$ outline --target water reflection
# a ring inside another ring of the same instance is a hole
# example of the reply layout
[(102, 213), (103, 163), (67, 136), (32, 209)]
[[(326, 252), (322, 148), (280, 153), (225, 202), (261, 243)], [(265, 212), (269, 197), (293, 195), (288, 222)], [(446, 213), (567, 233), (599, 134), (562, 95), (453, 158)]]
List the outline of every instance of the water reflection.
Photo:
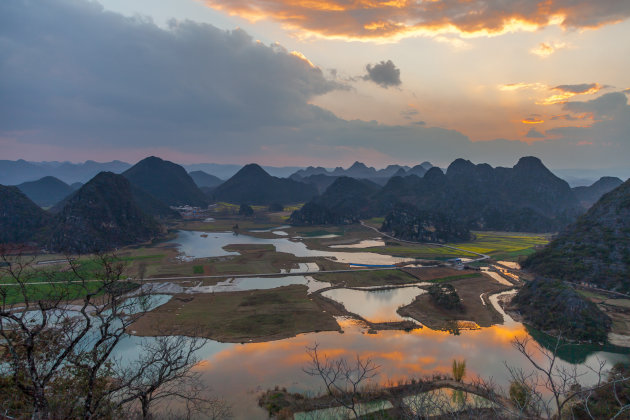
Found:
[(322, 293), (324, 296), (334, 300), (344, 305), (349, 312), (356, 314), (371, 322), (377, 322), (400, 321), (408, 319), (400, 316), (396, 311), (399, 307), (408, 305), (413, 301), (415, 297), (426, 292), (418, 287), (400, 287), (395, 289), (375, 290), (337, 289), (328, 290)]
[(224, 250), (224, 247), (228, 245), (252, 244), (257, 245), (273, 245), (277, 252), (289, 253), (297, 257), (327, 257), (343, 263), (352, 263), (384, 265), (407, 261), (411, 261), (415, 259), (395, 257), (368, 252), (344, 252), (313, 250), (309, 249), (304, 242), (298, 241), (293, 238), (275, 238), (267, 239), (244, 235), (235, 235), (231, 232), (219, 232), (209, 233), (190, 231), (178, 231), (177, 238), (167, 243), (176, 245), (179, 251), (189, 258), (203, 258), (238, 255), (237, 252)]
[[(378, 381), (384, 383), (388, 380), (396, 381), (416, 376), (428, 375), (434, 372), (449, 373), (453, 359), (466, 359), (469, 378), (479, 374), (486, 378), (492, 377), (500, 386), (508, 385), (509, 376), (503, 362), (513, 366), (530, 369), (524, 358), (513, 349), (510, 343), (514, 337), (527, 335), (527, 331), (520, 323), (512, 326), (496, 326), (475, 331), (462, 331), (460, 335), (454, 336), (446, 332), (434, 331), (427, 328), (410, 332), (392, 331), (379, 331), (377, 335), (366, 334), (364, 329), (349, 321), (340, 320), (345, 333), (327, 332), (303, 335), (279, 341), (239, 345), (213, 346), (203, 349), (204, 363), (198, 367), (206, 384), (230, 400), (239, 402), (234, 408), (237, 418), (265, 418), (265, 412), (256, 406), (257, 394), (278, 384), (292, 392), (318, 392), (322, 390), (319, 382), (301, 371), (309, 359), (304, 349), (318, 342), (321, 352), (329, 357), (354, 357), (356, 353), (364, 357), (371, 357), (380, 367)], [(620, 355), (599, 351), (596, 356), (614, 363), (619, 360)], [(594, 359), (588, 358), (585, 363), (594, 363)]]
[[(471, 378), (479, 375), (485, 378), (491, 378), (500, 386), (506, 387), (509, 383), (509, 376), (504, 364), (531, 370), (524, 357), (514, 350), (510, 342), (516, 337), (523, 337), (531, 333), (521, 323), (513, 322), (473, 331), (462, 331), (458, 336), (425, 328), (409, 332), (397, 331), (380, 331), (375, 335), (367, 334), (364, 327), (351, 320), (338, 318), (345, 333), (331, 332), (310, 333), (278, 341), (242, 344), (220, 343), (211, 340), (197, 353), (201, 361), (196, 368), (205, 384), (215, 394), (225, 398), (232, 403), (236, 418), (266, 418), (266, 413), (257, 406), (257, 398), (260, 393), (275, 386), (285, 387), (291, 392), (322, 392), (322, 387), (318, 380), (305, 374), (301, 369), (310, 361), (305, 350), (318, 342), (321, 353), (333, 358), (341, 357), (352, 358), (357, 354), (363, 357), (369, 357), (380, 366), (379, 375), (375, 380), (381, 384), (435, 373), (450, 373), (452, 359), (465, 359), (467, 364), (467, 376)], [(594, 351), (584, 358), (583, 363), (596, 367), (597, 358), (609, 362), (610, 366), (616, 362), (630, 360), (626, 354), (618, 354), (605, 351)], [(135, 360), (142, 338), (131, 337), (120, 344), (116, 356)], [(592, 373), (587, 373), (582, 382), (594, 381)], [(560, 365), (568, 363), (561, 360)], [(542, 355), (538, 361), (543, 362)]]

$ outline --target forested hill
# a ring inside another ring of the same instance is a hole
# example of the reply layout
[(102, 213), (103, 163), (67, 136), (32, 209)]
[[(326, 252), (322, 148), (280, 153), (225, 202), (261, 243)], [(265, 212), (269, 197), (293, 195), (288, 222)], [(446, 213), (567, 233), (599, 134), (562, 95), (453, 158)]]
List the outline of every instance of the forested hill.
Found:
[(108, 172), (102, 172), (96, 176), (82, 187), (68, 200), (52, 222), (51, 232), (46, 243), (51, 250), (76, 253), (86, 253), (104, 250), (150, 240), (158, 236), (162, 232), (162, 228), (153, 218), (142, 211), (137, 204), (132, 193), (132, 188), (129, 182), (125, 177)]
[(171, 206), (191, 205), (192, 206), (205, 206), (210, 202), (205, 195), (197, 186), (191, 177), (183, 167), (172, 162), (163, 160), (159, 158), (151, 156), (142, 160), (122, 174), (129, 180), (132, 185), (148, 193), (165, 204)]
[(13, 244), (35, 242), (39, 233), (47, 226), (50, 221), (50, 217), (47, 213), (34, 203), (22, 192), (17, 187), (0, 185), (0, 243), (6, 244), (9, 243)]
[(296, 225), (327, 224), (346, 224), (358, 222), (360, 218), (368, 217), (373, 213), (371, 197), (380, 189), (378, 185), (370, 181), (346, 177), (339, 177), (329, 186), (323, 194), (303, 206), (299, 211), (295, 211), (290, 217), (289, 222)]
[(523, 263), (523, 267), (541, 275), (574, 282), (587, 282), (606, 289), (630, 292), (630, 181), (626, 181), (620, 186), (605, 195), (573, 224), (569, 226), (544, 249), (532, 255)]

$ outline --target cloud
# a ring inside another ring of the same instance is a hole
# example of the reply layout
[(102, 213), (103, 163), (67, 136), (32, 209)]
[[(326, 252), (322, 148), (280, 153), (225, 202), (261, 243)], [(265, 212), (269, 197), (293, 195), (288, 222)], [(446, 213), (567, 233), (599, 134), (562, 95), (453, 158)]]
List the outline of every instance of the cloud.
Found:
[(596, 93), (604, 87), (596, 83), (581, 83), (583, 84), (563, 85), (559, 85), (552, 88), (554, 90), (556, 90), (577, 94)]
[(602, 95), (601, 97), (591, 100), (582, 102), (578, 101), (565, 103), (562, 108), (563, 110), (579, 114), (592, 114), (595, 119), (612, 119), (620, 116), (628, 111), (627, 98), (623, 92), (613, 92)]
[(537, 83), (530, 83), (518, 82), (520, 83), (503, 84), (498, 86), (498, 90), (510, 92), (524, 89), (541, 90), (548, 89), (548, 86), (543, 83), (535, 82)]
[(371, 81), (385, 88), (401, 85), (400, 71), (391, 60), (387, 61), (382, 61), (379, 63), (372, 66), (371, 64), (366, 65), (367, 74), (362, 79)]
[(413, 119), (419, 114), (418, 110), (417, 110), (413, 108), (409, 108), (411, 109), (407, 109), (400, 112), (401, 116), (405, 119)]
[[(515, 163), (520, 156), (533, 155), (544, 156), (546, 165), (561, 167), (625, 164), (630, 153), (630, 114), (625, 93), (608, 94), (592, 101), (565, 103), (567, 116), (587, 112), (611, 117), (593, 122), (592, 127), (563, 127), (545, 131), (547, 138), (529, 143), (505, 139), (475, 143), (459, 131), (420, 124), (389, 125), (357, 120), (347, 121), (310, 102), (318, 96), (344, 87), (307, 60), (278, 46), (258, 43), (242, 30), (224, 31), (210, 25), (174, 21), (166, 30), (142, 18), (128, 18), (103, 10), (97, 3), (77, 0), (0, 0), (0, 116), (0, 148), (3, 158), (25, 158), (37, 160), (121, 159), (131, 161), (154, 152), (166, 158), (238, 163), (255, 162), (279, 165), (346, 164), (362, 158), (383, 162), (409, 163), (427, 160), (443, 166), (460, 157), (502, 166)], [(590, 147), (577, 147), (579, 141), (594, 142)]]
[(586, 118), (583, 116), (574, 116), (570, 114), (561, 114), (559, 115), (553, 115), (551, 118), (552, 121), (562, 120), (571, 121), (576, 121), (581, 120)]
[(279, 45), (268, 46), (256, 42), (243, 30), (224, 31), (210, 25), (191, 22), (171, 22), (169, 29), (162, 29), (145, 19), (130, 19), (114, 13), (105, 12), (98, 3), (75, 0), (35, 1), (0, 2), (0, 58), (2, 78), (0, 85), (0, 131), (38, 130), (42, 135), (83, 144), (92, 140), (124, 145), (130, 142), (155, 146), (171, 144), (173, 140), (185, 138), (188, 143), (204, 144), (217, 133), (253, 130), (270, 126), (293, 126), (301, 122), (332, 117), (330, 113), (308, 104), (311, 98), (343, 87), (337, 82), (328, 80), (320, 69), (299, 53), (289, 53)]
[(527, 124), (540, 124), (544, 123), (544, 120), (540, 118), (540, 115), (536, 114), (535, 114), (521, 120), (522, 123)]
[(580, 95), (593, 94), (597, 93), (601, 90), (609, 86), (604, 86), (597, 83), (584, 83), (582, 84), (568, 84), (551, 87), (550, 90), (559, 92), (545, 98), (537, 103), (541, 105), (551, 105), (565, 102), (569, 99), (575, 96)]
[(527, 133), (525, 136), (527, 138), (531, 138), (536, 139), (545, 138), (545, 135), (534, 128), (531, 128)]
[(543, 42), (533, 48), (529, 52), (542, 58), (547, 58), (558, 50), (565, 48), (569, 45), (563, 42)]
[(434, 36), (442, 34), (456, 34), (467, 37), (474, 36), (490, 36), (510, 32), (535, 30), (554, 25), (570, 29), (594, 28), (624, 20), (630, 17), (630, 5), (627, 1), (611, 0), (549, 0), (542, 2), (526, 0), (507, 1), (501, 0), (470, 0), (466, 1), (450, 0), (419, 1), (399, 0), (376, 1), (370, 0), (352, 1), (340, 0), (204, 0), (208, 6), (254, 21), (264, 19), (274, 19), (302, 36), (367, 40), (388, 40), (414, 36)]

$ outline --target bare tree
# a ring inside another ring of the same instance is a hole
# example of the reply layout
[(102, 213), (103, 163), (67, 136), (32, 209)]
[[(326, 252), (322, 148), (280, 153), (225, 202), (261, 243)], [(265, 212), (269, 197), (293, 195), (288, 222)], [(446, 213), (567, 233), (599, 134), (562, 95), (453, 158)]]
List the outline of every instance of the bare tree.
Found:
[[(629, 374), (606, 375), (606, 362), (597, 359), (597, 366), (593, 367), (588, 366), (579, 371), (577, 366), (560, 366), (558, 359), (558, 354), (563, 345), (562, 336), (558, 336), (552, 349), (545, 348), (527, 337), (513, 339), (513, 347), (524, 356), (535, 370), (526, 376), (522, 370), (509, 369), (513, 378), (527, 395), (527, 406), (531, 408), (537, 405), (539, 412), (545, 412), (547, 419), (555, 415), (560, 418), (571, 413), (578, 407), (591, 418), (595, 418), (590, 412), (590, 401), (592, 396), (604, 389), (609, 389), (615, 396), (617, 407), (611, 406), (607, 407), (610, 418), (616, 418), (630, 409), (630, 401), (622, 401), (617, 392), (620, 386), (627, 386), (630, 382)], [(584, 386), (580, 383), (589, 370), (596, 379), (595, 383)], [(539, 389), (545, 389), (551, 397), (545, 398)], [(538, 361), (536, 355), (540, 355), (543, 361)]]
[(357, 354), (354, 361), (350, 362), (343, 358), (337, 359), (330, 359), (326, 356), (320, 357), (318, 350), (319, 345), (316, 342), (313, 347), (307, 348), (307, 352), (311, 359), (309, 364), (303, 371), (311, 376), (316, 376), (321, 378), (329, 395), (332, 397), (337, 404), (351, 411), (355, 418), (358, 419), (360, 415), (358, 411), (358, 395), (371, 379), (375, 377), (379, 368), (370, 358), (363, 359)]
[(175, 400), (179, 400), (188, 419), (193, 415), (204, 415), (210, 418), (225, 418), (230, 416), (229, 407), (221, 400), (209, 398), (205, 394), (208, 390), (201, 382), (199, 373), (191, 370), (199, 361), (196, 355), (197, 351), (202, 348), (207, 341), (194, 336), (172, 336), (162, 332), (156, 337), (144, 342), (141, 346), (141, 357), (126, 369), (121, 368), (121, 387), (123, 395), (119, 404), (138, 403), (142, 420), (151, 418), (151, 409), (162, 402), (171, 403)]
[(187, 399), (188, 403), (201, 407), (204, 400), (199, 388), (191, 387), (196, 378), (191, 370), (197, 361), (193, 354), (203, 345), (203, 340), (185, 337), (161, 337), (146, 342), (139, 359), (123, 368), (113, 356), (115, 348), (128, 336), (127, 329), (155, 305), (155, 298), (124, 277), (125, 267), (121, 259), (111, 254), (98, 255), (89, 260), (67, 259), (63, 269), (43, 269), (34, 264), (35, 258), (22, 255), (19, 251), (0, 249), (0, 332), (1, 376), (9, 381), (24, 402), (24, 408), (33, 419), (48, 419), (52, 417), (93, 418), (116, 417), (124, 405), (136, 401), (140, 401), (144, 418), (148, 418), (152, 404), (170, 397)]

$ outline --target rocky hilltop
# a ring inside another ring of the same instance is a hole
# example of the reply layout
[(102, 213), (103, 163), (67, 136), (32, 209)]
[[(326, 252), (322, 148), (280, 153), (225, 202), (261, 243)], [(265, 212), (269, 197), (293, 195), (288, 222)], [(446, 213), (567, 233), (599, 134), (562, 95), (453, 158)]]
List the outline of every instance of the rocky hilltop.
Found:
[(466, 224), (451, 217), (443, 213), (432, 212), (418, 209), (410, 204), (398, 204), (385, 218), (380, 231), (389, 233), (395, 237), (405, 240), (420, 242), (436, 242), (441, 243), (448, 242), (465, 241), (470, 240), (472, 236)]

